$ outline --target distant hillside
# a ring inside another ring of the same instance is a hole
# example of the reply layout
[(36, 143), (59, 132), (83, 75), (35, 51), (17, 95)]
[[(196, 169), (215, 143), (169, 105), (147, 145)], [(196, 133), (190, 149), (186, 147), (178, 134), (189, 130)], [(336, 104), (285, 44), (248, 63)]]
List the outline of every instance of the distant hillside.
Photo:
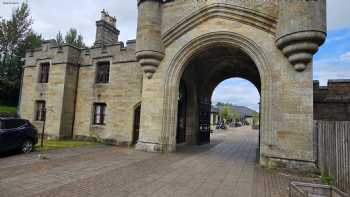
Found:
[(237, 106), (235, 105), (233, 106), (234, 110), (238, 111), (241, 115), (241, 117), (249, 116), (253, 116), (256, 112), (257, 113), (256, 111), (244, 106)]
[(241, 117), (252, 116), (256, 113), (257, 113), (256, 111), (249, 108), (245, 106), (239, 106), (230, 104), (222, 103), (217, 103), (216, 106), (213, 106), (212, 109), (216, 111), (219, 110), (220, 110), (225, 106), (229, 106), (231, 107), (240, 114)]

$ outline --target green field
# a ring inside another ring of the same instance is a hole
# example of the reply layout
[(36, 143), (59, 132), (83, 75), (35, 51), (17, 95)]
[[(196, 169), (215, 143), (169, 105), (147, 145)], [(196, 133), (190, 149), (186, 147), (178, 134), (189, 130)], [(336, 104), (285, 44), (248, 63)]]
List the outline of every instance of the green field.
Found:
[(39, 141), (37, 145), (35, 146), (35, 150), (40, 151), (55, 150), (53, 149), (71, 148), (80, 147), (82, 146), (98, 144), (99, 143), (93, 142), (84, 141), (66, 140), (44, 140), (44, 146), (42, 147), (40, 146), (41, 142), (40, 138)]
[(0, 113), (2, 113), (15, 114), (17, 110), (16, 106), (11, 106), (1, 105), (0, 103)]

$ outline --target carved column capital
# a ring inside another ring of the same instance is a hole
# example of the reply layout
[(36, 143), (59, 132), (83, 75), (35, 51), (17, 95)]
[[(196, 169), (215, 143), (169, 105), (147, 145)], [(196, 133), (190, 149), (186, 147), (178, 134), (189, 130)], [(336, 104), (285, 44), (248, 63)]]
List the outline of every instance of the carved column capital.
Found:
[(161, 28), (162, 24), (161, 15), (161, 8), (160, 3), (163, 1), (157, 0), (145, 0), (141, 1), (138, 1), (138, 26), (137, 31), (136, 54), (136, 58), (139, 62), (148, 79), (153, 78), (152, 77), (164, 56), (164, 49), (163, 44), (161, 38)]
[(286, 0), (279, 0), (279, 15), (276, 33), (276, 45), (288, 59), (289, 62), (294, 66), (295, 70), (300, 72), (305, 70), (307, 65), (311, 62), (313, 55), (317, 52), (319, 47), (323, 44), (326, 38), (326, 0), (315, 0), (311, 1), (305, 0), (296, 1)]
[(326, 34), (322, 32), (312, 31), (306, 31), (304, 32), (298, 32), (284, 36), (276, 40), (276, 45), (288, 59), (289, 62), (294, 66), (295, 70), (300, 72), (305, 70), (307, 65), (311, 62), (313, 56), (318, 50), (320, 45), (322, 45), (326, 38)]

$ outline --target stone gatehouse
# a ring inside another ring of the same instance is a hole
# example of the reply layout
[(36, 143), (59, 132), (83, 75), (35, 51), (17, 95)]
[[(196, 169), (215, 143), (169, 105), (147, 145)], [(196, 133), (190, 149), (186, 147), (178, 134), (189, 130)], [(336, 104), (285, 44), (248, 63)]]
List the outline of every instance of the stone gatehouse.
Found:
[(313, 147), (313, 97), (312, 58), (326, 38), (326, 0), (307, 1), (273, 0), (138, 0), (138, 24), (136, 41), (128, 41), (126, 45), (118, 41), (119, 32), (116, 28), (116, 19), (104, 13), (97, 23), (96, 42), (92, 48), (80, 49), (67, 45), (57, 46), (52, 42), (45, 42), (41, 48), (27, 52), (21, 100), (21, 116), (33, 120), (39, 128), (45, 117), (47, 123), (45, 127), (48, 135), (64, 138), (92, 138), (116, 144), (136, 144), (136, 150), (174, 152), (178, 143), (199, 144), (210, 143), (210, 118), (211, 96), (215, 87), (223, 80), (233, 77), (241, 77), (253, 83), (259, 91), (261, 97), (260, 164), (265, 165), (273, 165), (283, 163), (291, 165), (313, 166), (315, 161)]

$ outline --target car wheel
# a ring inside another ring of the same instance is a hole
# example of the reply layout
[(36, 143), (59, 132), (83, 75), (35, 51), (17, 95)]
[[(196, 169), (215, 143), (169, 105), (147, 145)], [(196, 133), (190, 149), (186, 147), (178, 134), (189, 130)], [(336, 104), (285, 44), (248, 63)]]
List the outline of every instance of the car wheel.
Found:
[(28, 139), (25, 139), (22, 145), (22, 147), (21, 151), (24, 153), (28, 153), (32, 151), (33, 149), (33, 144), (32, 140)]

